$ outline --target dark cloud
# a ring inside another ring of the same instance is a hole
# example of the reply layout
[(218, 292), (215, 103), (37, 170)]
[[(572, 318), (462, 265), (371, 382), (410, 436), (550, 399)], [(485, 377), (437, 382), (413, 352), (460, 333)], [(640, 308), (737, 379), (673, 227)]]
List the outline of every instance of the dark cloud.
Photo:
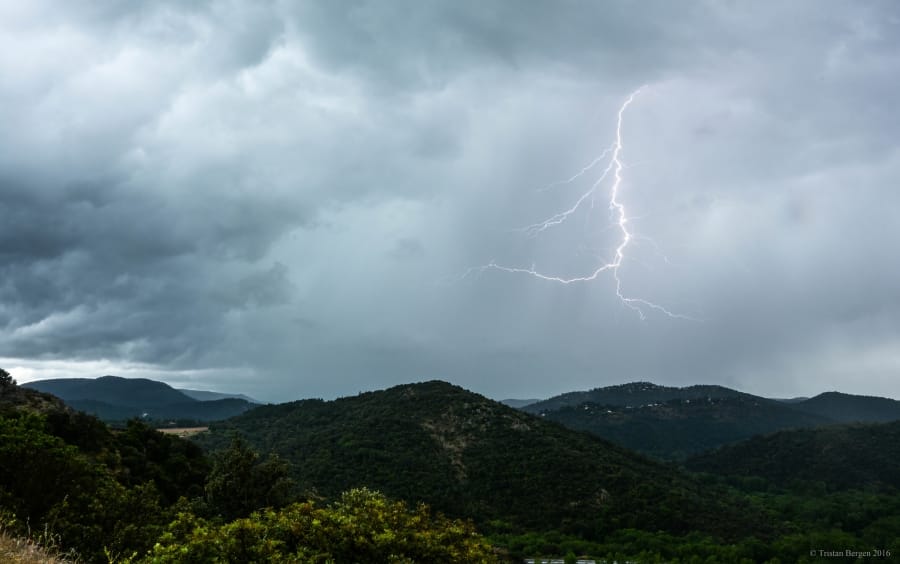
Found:
[[(115, 372), (246, 393), (265, 399), (340, 395), (411, 380), (442, 377), (494, 396), (538, 396), (636, 379), (677, 384), (716, 382), (779, 397), (833, 389), (900, 396), (892, 376), (900, 370), (900, 269), (895, 258), (900, 160), (895, 95), (900, 68), (900, 10), (894, 2), (791, 2), (499, 2), (209, 2), (21, 4), (0, 7), (0, 115), (5, 133), (0, 142), (0, 357), (19, 379)], [(568, 208), (590, 181), (547, 187), (572, 176), (611, 143), (620, 102), (642, 83), (647, 85), (626, 113), (623, 194), (636, 235), (621, 271), (624, 291), (703, 320), (639, 317), (617, 300), (613, 278), (565, 286), (497, 271), (466, 271), (491, 262), (582, 275), (613, 252), (618, 241), (603, 202), (535, 238), (516, 230)]]

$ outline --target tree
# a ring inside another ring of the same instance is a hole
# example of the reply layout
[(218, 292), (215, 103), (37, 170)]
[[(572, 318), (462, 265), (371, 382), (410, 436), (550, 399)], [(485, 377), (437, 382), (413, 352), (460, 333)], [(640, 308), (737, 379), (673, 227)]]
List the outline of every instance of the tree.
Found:
[(288, 476), (289, 464), (275, 455), (264, 460), (240, 438), (235, 438), (229, 448), (214, 455), (213, 466), (205, 485), (206, 499), (210, 510), (228, 521), (247, 516), (254, 511), (268, 507), (281, 507), (293, 501), (294, 483)]
[(0, 388), (4, 389), (10, 387), (15, 386), (16, 382), (8, 372), (0, 367)]

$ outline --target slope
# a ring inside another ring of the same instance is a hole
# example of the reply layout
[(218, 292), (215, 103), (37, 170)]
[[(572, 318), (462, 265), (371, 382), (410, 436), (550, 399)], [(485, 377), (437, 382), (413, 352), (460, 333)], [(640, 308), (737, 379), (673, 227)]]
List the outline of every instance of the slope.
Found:
[(241, 399), (256, 404), (262, 404), (262, 402), (243, 394), (233, 394), (220, 392), (201, 390), (183, 389), (179, 388), (176, 390), (194, 399), (201, 401), (213, 401), (223, 399)]
[(837, 422), (886, 422), (900, 420), (900, 401), (881, 397), (853, 395), (836, 392), (827, 392), (814, 397), (791, 405), (796, 409), (804, 412), (827, 417)]
[(24, 384), (23, 387), (34, 389), (55, 395), (64, 401), (83, 400), (91, 400), (111, 405), (144, 408), (149, 408), (180, 403), (194, 402), (198, 401), (162, 382), (140, 378), (125, 378), (113, 376), (105, 376), (94, 379), (82, 378), (40, 380)]
[(310, 400), (260, 407), (230, 420), (212, 425), (210, 433), (197, 438), (206, 447), (224, 446), (234, 433), (243, 436), (262, 452), (274, 451), (292, 462), (295, 480), (310, 494), (331, 497), (348, 488), (366, 486), (412, 502), (423, 501), (452, 515), (470, 517), (492, 528), (557, 529), (590, 537), (625, 527), (677, 532), (697, 530), (726, 535), (743, 534), (763, 527), (726, 497), (705, 489), (679, 472), (592, 436), (568, 430), (447, 383), (434, 381), (402, 386), (332, 401)]
[(565, 393), (551, 398), (526, 405), (522, 409), (530, 413), (539, 413), (589, 403), (627, 407), (632, 407), (674, 400), (690, 400), (711, 398), (754, 397), (735, 390), (715, 385), (696, 385), (682, 388), (657, 385), (649, 382), (635, 382), (625, 384), (592, 389), (587, 391), (577, 391)]
[(874, 424), (837, 425), (815, 429), (784, 431), (766, 436), (754, 438), (691, 458), (685, 464), (692, 470), (730, 476), (751, 476), (762, 477), (777, 485), (786, 486), (797, 481), (821, 483), (833, 490), (869, 488), (879, 490), (896, 491), (900, 486), (900, 421), (890, 423)]
[(816, 413), (798, 411), (795, 404), (759, 397), (721, 386), (699, 385), (680, 388), (655, 385), (646, 381), (564, 394), (521, 408), (576, 430), (585, 431), (650, 456), (670, 460), (682, 460), (690, 455), (756, 435), (784, 429), (813, 427), (833, 423), (832, 419)]
[(157, 421), (184, 419), (204, 422), (225, 419), (244, 412), (256, 406), (246, 400), (233, 397), (208, 401), (194, 399), (164, 383), (147, 379), (106, 376), (95, 379), (76, 378), (35, 381), (21, 387), (52, 394), (60, 398), (72, 408), (96, 416), (105, 421), (121, 421), (137, 417)]
[(587, 403), (544, 412), (543, 417), (573, 429), (586, 431), (631, 449), (663, 459), (680, 460), (692, 454), (751, 437), (784, 429), (819, 426), (834, 422), (819, 415), (795, 411), (790, 405), (748, 395), (730, 397), (672, 400), (630, 407)]

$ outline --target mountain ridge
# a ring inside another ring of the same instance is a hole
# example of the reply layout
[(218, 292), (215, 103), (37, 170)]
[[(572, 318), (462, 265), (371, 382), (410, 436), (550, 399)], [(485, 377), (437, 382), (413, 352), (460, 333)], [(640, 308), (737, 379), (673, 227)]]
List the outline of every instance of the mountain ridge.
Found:
[(170, 404), (198, 401), (162, 382), (144, 378), (128, 378), (107, 375), (96, 378), (61, 378), (32, 381), (21, 386), (50, 393), (64, 400), (91, 400), (124, 406), (144, 408)]
[(105, 421), (119, 421), (135, 418), (158, 420), (182, 419), (186, 420), (205, 421), (224, 419), (251, 409), (256, 406), (245, 399), (231, 397), (206, 401), (199, 400), (180, 391), (163, 382), (142, 378), (126, 378), (114, 376), (103, 376), (96, 378), (61, 378), (35, 381), (23, 384), (22, 388), (40, 391), (58, 397), (70, 407), (96, 416)]
[(718, 385), (700, 384), (683, 387), (665, 386), (646, 381), (636, 381), (627, 383), (595, 388), (589, 390), (568, 392), (527, 405), (523, 409), (531, 413), (536, 413), (589, 402), (601, 405), (611, 405), (636, 407), (659, 401), (667, 401), (677, 399), (692, 399), (749, 396), (752, 395)]
[(798, 480), (822, 484), (833, 490), (860, 489), (872, 488), (892, 492), (900, 491), (900, 420), (887, 423), (841, 424), (811, 429), (788, 430), (755, 437), (710, 451), (688, 459), (685, 464), (690, 470), (730, 476), (749, 477), (761, 477), (781, 487), (787, 487)]
[(900, 402), (887, 398), (827, 392), (811, 398), (775, 399), (758, 396), (716, 385), (695, 385), (683, 387), (659, 386), (648, 381), (623, 384), (561, 394), (520, 408), (576, 430), (585, 431), (653, 457), (672, 460), (681, 460), (707, 450), (760, 435), (788, 429), (807, 428), (851, 422), (884, 422), (900, 419)]
[(801, 411), (827, 416), (837, 422), (845, 423), (862, 422), (888, 422), (900, 419), (900, 401), (884, 397), (849, 394), (835, 391), (828, 391), (802, 401), (793, 403), (792, 407)]
[(261, 405), (265, 403), (244, 394), (239, 394), (220, 392), (205, 390), (199, 390), (180, 388), (174, 388), (178, 391), (188, 396), (193, 399), (200, 401), (213, 401), (223, 399), (241, 399), (249, 402), (250, 403)]
[[(727, 535), (763, 525), (749, 522), (719, 496), (707, 492), (689, 476), (589, 434), (573, 431), (446, 382), (428, 381), (328, 401), (307, 400), (260, 407), (236, 417), (210, 425), (210, 432), (195, 439), (208, 448), (224, 447), (234, 436), (241, 436), (261, 452), (273, 451), (293, 463), (293, 478), (312, 495), (331, 496), (348, 487), (371, 487), (399, 499), (423, 501), (448, 514), (472, 516), (482, 524), (508, 521), (507, 527), (544, 526), (548, 523), (571, 523), (570, 527), (613, 529), (632, 527), (681, 532), (696, 529)], [(728, 514), (731, 521), (709, 517)]]

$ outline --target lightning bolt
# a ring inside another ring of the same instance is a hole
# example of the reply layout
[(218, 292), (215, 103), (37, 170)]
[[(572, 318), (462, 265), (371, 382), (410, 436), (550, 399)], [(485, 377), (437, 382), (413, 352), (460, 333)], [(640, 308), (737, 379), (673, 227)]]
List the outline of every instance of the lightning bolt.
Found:
[(663, 306), (645, 299), (627, 296), (623, 291), (620, 270), (626, 256), (626, 252), (636, 236), (629, 228), (629, 217), (620, 196), (625, 166), (621, 158), (623, 148), (622, 127), (625, 112), (645, 86), (643, 86), (630, 94), (619, 108), (616, 122), (615, 141), (597, 157), (568, 179), (548, 185), (545, 189), (574, 182), (604, 162), (606, 166), (586, 191), (568, 208), (551, 216), (545, 220), (519, 229), (531, 236), (536, 236), (545, 231), (564, 223), (587, 202), (593, 204), (606, 179), (612, 176), (608, 199), (608, 208), (615, 219), (614, 228), (618, 229), (620, 237), (611, 261), (601, 263), (591, 272), (583, 276), (569, 278), (540, 272), (533, 265), (529, 268), (503, 266), (493, 261), (486, 265), (468, 270), (464, 276), (473, 271), (497, 270), (509, 273), (529, 275), (542, 280), (568, 285), (576, 283), (593, 281), (606, 272), (610, 272), (615, 281), (616, 295), (624, 305), (637, 313), (641, 320), (646, 319), (647, 311), (652, 310), (673, 318), (696, 320), (688, 316), (673, 312)]

